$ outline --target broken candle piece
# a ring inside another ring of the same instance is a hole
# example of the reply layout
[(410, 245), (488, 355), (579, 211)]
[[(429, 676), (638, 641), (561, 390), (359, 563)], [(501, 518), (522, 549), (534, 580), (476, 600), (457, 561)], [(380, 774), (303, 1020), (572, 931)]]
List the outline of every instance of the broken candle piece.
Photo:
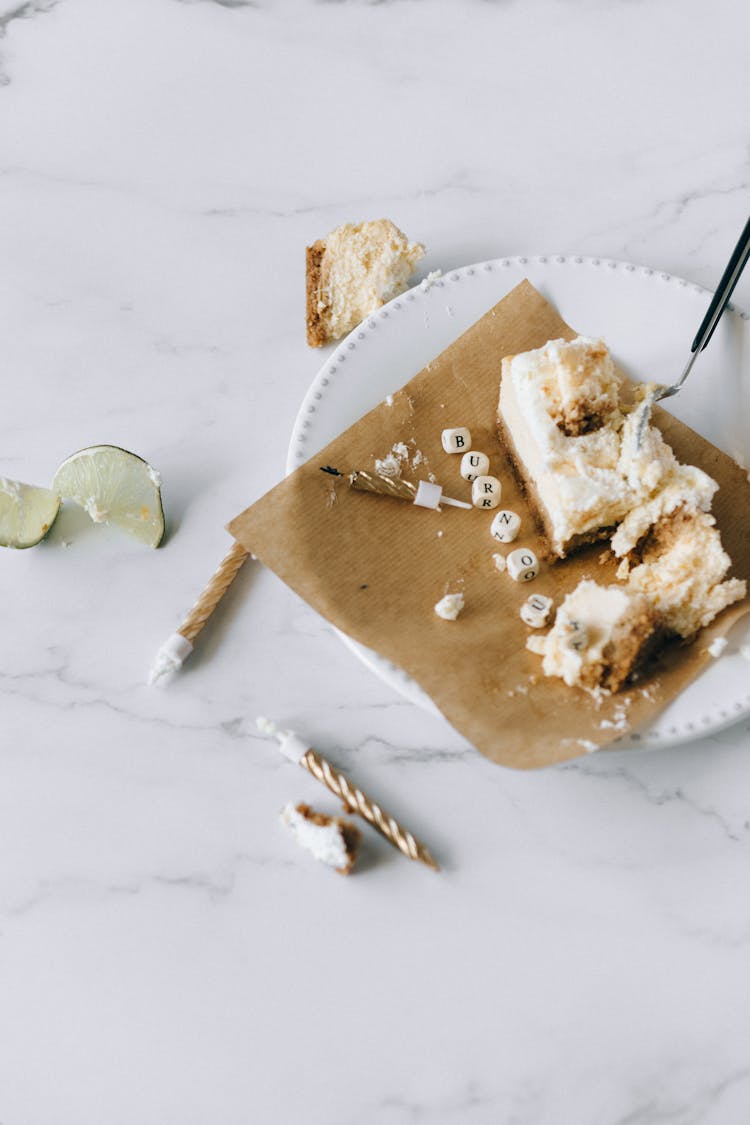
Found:
[(442, 504), (471, 510), (472, 505), (443, 495), (441, 486), (431, 482), (419, 481), (416, 485), (398, 478), (389, 477), (382, 474), (360, 470), (349, 474), (349, 486), (354, 489), (411, 501), (414, 505), (433, 509), (437, 509)]

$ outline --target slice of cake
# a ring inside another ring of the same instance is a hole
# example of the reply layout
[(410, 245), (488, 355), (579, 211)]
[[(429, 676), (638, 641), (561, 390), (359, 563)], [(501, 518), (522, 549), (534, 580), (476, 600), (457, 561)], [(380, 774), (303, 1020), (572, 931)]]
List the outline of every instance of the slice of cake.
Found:
[[(684, 504), (655, 520), (635, 544), (625, 534), (625, 523), (613, 538), (612, 545), (617, 554), (626, 554), (618, 569), (618, 577), (627, 579), (628, 590), (647, 596), (664, 632), (689, 639), (708, 624), (723, 610), (746, 595), (745, 580), (725, 578), (731, 566), (731, 559), (724, 549), (712, 515)], [(643, 530), (640, 520), (637, 529)]]
[(418, 262), (426, 253), (423, 245), (410, 242), (391, 220), (382, 219), (357, 224), (347, 223), (336, 228), (323, 240), (319, 240), (306, 249), (307, 341), (311, 347), (317, 347), (338, 339), (347, 334), (368, 315), (405, 290)]
[(647, 597), (621, 586), (603, 586), (585, 578), (565, 599), (558, 610), (553, 627), (547, 635), (528, 637), (527, 648), (543, 657), (542, 667), (546, 676), (559, 676), (570, 686), (582, 687), (596, 695), (602, 691), (614, 692), (635, 678), (653, 647), (657, 636), (657, 617)]
[(332, 817), (315, 811), (308, 805), (301, 803), (296, 806), (289, 804), (282, 810), (280, 818), (283, 825), (289, 829), (299, 845), (308, 850), (318, 860), (345, 875), (350, 872), (357, 858), (361, 836), (360, 830), (342, 817)]
[(555, 340), (538, 349), (503, 359), (497, 424), (517, 478), (524, 489), (552, 556), (563, 558), (582, 545), (609, 537), (631, 510), (662, 495), (664, 509), (686, 501), (697, 507), (709, 507), (716, 484), (698, 468), (680, 465), (656, 428), (648, 427), (639, 444), (637, 440), (637, 415), (622, 403), (620, 381), (607, 348), (601, 341), (580, 337), (571, 341)]

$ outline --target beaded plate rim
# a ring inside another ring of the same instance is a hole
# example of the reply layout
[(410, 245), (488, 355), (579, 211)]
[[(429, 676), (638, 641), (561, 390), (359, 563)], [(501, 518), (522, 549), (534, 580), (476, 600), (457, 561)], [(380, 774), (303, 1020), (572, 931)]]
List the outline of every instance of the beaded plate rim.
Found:
[[(292, 429), (286, 462), (286, 473), (290, 473), (308, 458), (308, 438), (319, 403), (336, 386), (335, 377), (351, 355), (373, 338), (380, 324), (389, 320), (416, 301), (425, 300), (433, 288), (448, 288), (478, 274), (531, 265), (537, 267), (569, 265), (576, 267), (627, 272), (650, 282), (675, 285), (710, 299), (712, 292), (703, 286), (662, 270), (620, 259), (569, 254), (541, 254), (495, 258), (448, 270), (436, 277), (425, 278), (369, 316), (346, 337), (336, 343), (314, 377), (302, 401)], [(660, 728), (658, 718), (654, 725), (641, 731), (630, 732), (606, 747), (607, 751), (660, 748), (683, 743), (702, 736), (717, 733), (750, 715), (750, 692), (729, 707), (711, 703), (700, 722), (673, 723)], [(349, 637), (339, 629), (334, 629), (340, 638), (365, 666), (409, 701), (438, 716), (443, 716), (431, 699), (404, 670)], [(731, 301), (726, 311), (744, 322), (750, 322), (750, 314)]]

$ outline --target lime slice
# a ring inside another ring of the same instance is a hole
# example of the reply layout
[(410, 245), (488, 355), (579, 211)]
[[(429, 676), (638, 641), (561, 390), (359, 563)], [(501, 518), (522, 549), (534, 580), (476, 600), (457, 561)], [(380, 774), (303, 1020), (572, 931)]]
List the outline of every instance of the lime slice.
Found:
[(59, 467), (52, 485), (60, 495), (82, 506), (94, 521), (115, 525), (151, 547), (158, 547), (164, 533), (164, 517), (161, 500), (159, 475), (144, 459), (119, 447), (108, 445), (100, 445), (86, 448), (72, 455)]
[(27, 548), (35, 545), (45, 537), (56, 517), (60, 506), (60, 498), (56, 493), (47, 489), (30, 485), (0, 477), (0, 545), (15, 548)]

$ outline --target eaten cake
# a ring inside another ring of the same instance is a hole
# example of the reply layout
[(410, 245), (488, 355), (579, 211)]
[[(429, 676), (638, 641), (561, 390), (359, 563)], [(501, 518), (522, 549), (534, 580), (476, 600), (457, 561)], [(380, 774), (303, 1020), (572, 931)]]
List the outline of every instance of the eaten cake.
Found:
[(547, 635), (529, 637), (527, 647), (543, 657), (542, 667), (546, 676), (559, 676), (570, 686), (579, 686), (595, 693), (602, 690), (613, 693), (635, 678), (656, 640), (659, 626), (658, 617), (648, 598), (623, 586), (604, 586), (585, 578), (565, 599), (558, 610), (553, 627)]
[(360, 829), (342, 817), (333, 817), (316, 811), (304, 803), (296, 805), (289, 804), (282, 810), (280, 818), (283, 825), (291, 832), (298, 844), (310, 852), (318, 860), (344, 875), (349, 874), (357, 858), (361, 837)]
[(624, 400), (621, 383), (604, 343), (580, 336), (570, 341), (553, 339), (541, 348), (504, 359), (497, 422), (516, 476), (526, 494), (553, 557), (563, 559), (587, 543), (610, 538), (613, 553), (621, 562), (616, 575), (622, 584), (605, 587), (585, 578), (565, 599), (547, 636), (529, 638), (527, 647), (543, 656), (543, 672), (592, 691), (615, 691), (636, 678), (648, 655), (670, 636), (690, 640), (720, 612), (746, 595), (746, 582), (727, 577), (731, 564), (709, 509), (718, 484), (698, 467), (680, 464), (657, 428), (650, 424), (639, 435), (640, 409)]
[(552, 557), (563, 558), (582, 545), (609, 537), (626, 515), (646, 503), (661, 504), (664, 515), (687, 499), (694, 506), (707, 509), (717, 485), (700, 469), (680, 464), (656, 427), (649, 425), (639, 444), (637, 437), (638, 415), (622, 402), (620, 380), (606, 346), (601, 341), (579, 336), (572, 341), (554, 340), (535, 350), (503, 359), (498, 416), (498, 426), (516, 477), (526, 494)]
[(405, 234), (389, 219), (346, 224), (336, 227), (324, 240), (319, 240), (306, 249), (306, 316), (307, 342), (313, 348), (342, 338), (367, 316), (406, 289), (409, 280), (425, 251), (424, 245), (409, 241)]
[[(723, 547), (714, 516), (683, 504), (666, 516), (656, 520), (630, 548), (618, 567), (618, 577), (626, 581), (628, 589), (646, 596), (652, 605), (664, 633), (690, 640), (722, 611), (745, 596), (747, 584), (743, 580), (727, 577), (732, 561)], [(621, 555), (628, 542), (623, 536), (618, 543), (621, 527), (611, 542), (616, 554)]]

